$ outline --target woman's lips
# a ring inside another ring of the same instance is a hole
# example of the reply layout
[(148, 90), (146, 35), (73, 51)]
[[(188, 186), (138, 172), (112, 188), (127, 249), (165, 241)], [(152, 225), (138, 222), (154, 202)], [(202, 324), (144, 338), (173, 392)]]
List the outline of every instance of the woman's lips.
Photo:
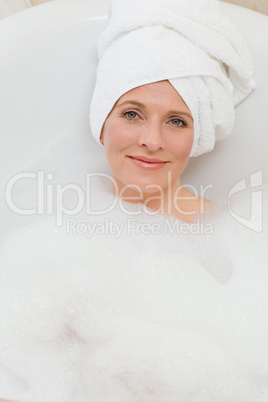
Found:
[(168, 161), (163, 161), (159, 159), (154, 158), (150, 158), (143, 156), (128, 156), (136, 166), (140, 167), (144, 169), (151, 170), (157, 170), (163, 168), (167, 162)]

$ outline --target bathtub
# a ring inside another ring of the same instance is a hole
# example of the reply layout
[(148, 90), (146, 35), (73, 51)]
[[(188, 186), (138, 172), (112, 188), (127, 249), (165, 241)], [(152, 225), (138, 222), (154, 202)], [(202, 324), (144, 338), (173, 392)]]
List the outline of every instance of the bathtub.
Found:
[[(90, 138), (89, 119), (89, 106), (94, 84), (97, 61), (96, 46), (96, 39), (106, 24), (109, 11), (110, 0), (93, 1), (81, 0), (57, 0), (16, 14), (0, 22), (0, 103), (1, 117), (0, 121), (1, 145), (0, 149), (1, 195), (8, 179), (23, 168), (27, 162), (45, 153), (53, 143), (66, 136), (77, 138)], [(230, 138), (217, 143), (214, 151), (191, 160), (183, 176), (183, 182), (192, 184), (196, 189), (202, 185), (210, 185), (210, 189), (206, 196), (213, 200), (220, 193), (228, 192), (235, 184), (243, 179), (248, 180), (256, 171), (262, 171), (263, 177), (267, 177), (268, 163), (266, 152), (268, 145), (268, 121), (266, 114), (268, 83), (268, 50), (265, 40), (268, 35), (268, 17), (247, 9), (223, 2), (223, 7), (237, 25), (246, 39), (254, 60), (257, 88), (236, 110), (237, 119), (234, 131)]]
[[(92, 278), (87, 263), (94, 260), (87, 239), (75, 235), (62, 239), (62, 233), (44, 225), (30, 227), (28, 232), (21, 228), (9, 234), (9, 238), (0, 251), (8, 268), (3, 278), (5, 294), (0, 292), (0, 328), (2, 316), (10, 323), (0, 333), (0, 345), (10, 341), (9, 347), (1, 349), (1, 358), (22, 378), (29, 377), (34, 387), (46, 371), (47, 376), (41, 385), (43, 399), (31, 398), (35, 401), (57, 401), (57, 392), (62, 392), (60, 402), (74, 401), (65, 397), (69, 382), (63, 386), (60, 380), (70, 378), (56, 366), (59, 359), (69, 359), (68, 348), (56, 348), (57, 356), (51, 353), (48, 366), (38, 362), (38, 350), (32, 356), (32, 344), (18, 344), (16, 336), (12, 340), (14, 315), (17, 314), (18, 340), (26, 332), (25, 340), (35, 339), (36, 330), (42, 344), (58, 338), (58, 327), (65, 324), (65, 315), (77, 307), (77, 328), (92, 311), (88, 308), (87, 297), (95, 292), (101, 282), (101, 298), (110, 292), (110, 284), (116, 284), (112, 290), (123, 299), (113, 308), (124, 310), (128, 294), (123, 292), (129, 284), (130, 302), (144, 296), (146, 305), (147, 284), (160, 291), (148, 295), (154, 313), (154, 302), (158, 303), (162, 320), (168, 327), (172, 323), (174, 306), (183, 317), (181, 339), (181, 357), (187, 348), (190, 333), (198, 354), (204, 354), (203, 359), (192, 362), (190, 374), (207, 362), (207, 356), (212, 358), (211, 367), (218, 366), (218, 351), (194, 338), (195, 323), (200, 321), (201, 331), (213, 328), (218, 338), (226, 336), (224, 347), (231, 345), (233, 355), (239, 354), (241, 366), (258, 371), (266, 393), (260, 402), (268, 401), (267, 360), (267, 346), (263, 352), (254, 339), (264, 334), (262, 341), (266, 347), (268, 325), (265, 333), (257, 316), (266, 317), (267, 281), (267, 255), (264, 235), (259, 242), (258, 230), (248, 231), (240, 226), (246, 242), (242, 247), (240, 233), (234, 231), (234, 242), (230, 237), (230, 231), (224, 219), (216, 236), (208, 238), (206, 244), (211, 260), (199, 270), (205, 252), (200, 246), (197, 266), (191, 247), (200, 239), (174, 237), (172, 245), (165, 239), (165, 258), (156, 257), (156, 271), (147, 263), (148, 274), (142, 264), (142, 257), (149, 258), (143, 245), (148, 241), (148, 250), (155, 247), (161, 254), (161, 239), (137, 236), (139, 243), (137, 261), (123, 253), (123, 263), (117, 261), (124, 246), (124, 238), (114, 241), (104, 237), (104, 246), (93, 236), (91, 246), (102, 263), (96, 267), (96, 284)], [(5, 190), (12, 177), (23, 172), (30, 173), (29, 166), (32, 162), (36, 169), (42, 171), (54, 145), (68, 138), (72, 142), (83, 141), (99, 153), (103, 152), (91, 137), (89, 126), (89, 106), (95, 80), (97, 62), (96, 39), (107, 23), (110, 0), (56, 0), (14, 15), (0, 22), (0, 122), (1, 144), (0, 151), (1, 231), (4, 235), (11, 225), (18, 223), (5, 203)], [(198, 189), (202, 186), (211, 186), (205, 196), (213, 200), (223, 193), (230, 194), (236, 185), (242, 190), (251, 185), (260, 187), (267, 178), (268, 120), (266, 116), (268, 85), (268, 49), (264, 40), (268, 35), (268, 17), (234, 5), (223, 3), (224, 7), (246, 38), (254, 60), (257, 88), (237, 109), (237, 118), (234, 132), (228, 139), (217, 143), (214, 152), (190, 160), (182, 180)], [(136, 358), (135, 349), (139, 331), (130, 314), (126, 326), (120, 321), (110, 322), (116, 332), (122, 326), (125, 336), (116, 338), (115, 349), (121, 350), (122, 341), (132, 336), (132, 358)], [(0, 397), (29, 401), (24, 381), (16, 381), (16, 387), (11, 385), (15, 378), (7, 375), (9, 383), (4, 393), (0, 388)], [(113, 350), (106, 351), (104, 344), (104, 363), (99, 372), (95, 369), (95, 362), (88, 360), (85, 370), (91, 380), (90, 386), (97, 384), (113, 357)], [(226, 386), (239, 384), (239, 376), (234, 378), (227, 364), (224, 376)], [(74, 366), (91, 350), (73, 349)], [(88, 401), (90, 389), (85, 390), (77, 380), (81, 394), (75, 401)], [(187, 270), (180, 272), (175, 251), (184, 256)], [(170, 335), (173, 342), (164, 369), (173, 357), (173, 347), (179, 344), (177, 336)], [(171, 291), (171, 299), (159, 298), (163, 285)], [(104, 340), (107, 324), (111, 317), (108, 309), (103, 318)], [(145, 324), (146, 343), (156, 333)], [(242, 336), (236, 329), (235, 320), (241, 316)], [(22, 320), (21, 308), (28, 313), (29, 325)], [(44, 269), (35, 262), (36, 255), (47, 264)], [(107, 399), (94, 398), (90, 400), (116, 402), (121, 399), (110, 399), (109, 393)], [(236, 276), (230, 267), (228, 252), (232, 256)], [(258, 258), (258, 269), (249, 270), (255, 262), (255, 252)], [(0, 382), (6, 372), (0, 361)], [(93, 321), (103, 315), (93, 309)], [(219, 261), (220, 271), (210, 272)], [(258, 367), (258, 359), (264, 366), (260, 368), (251, 365), (251, 360)], [(66, 256), (63, 265), (61, 250), (65, 250)], [(179, 281), (181, 287), (178, 292), (174, 278)], [(256, 299), (263, 310), (256, 310)], [(41, 293), (43, 302), (35, 303)], [(123, 351), (128, 352), (128, 345), (123, 344)], [(58, 309), (54, 314), (49, 303)], [(141, 283), (139, 277), (149, 274)], [(250, 252), (251, 265), (247, 266), (248, 258)], [(188, 285), (193, 292), (184, 292)], [(126, 241), (127, 247), (132, 247), (131, 241)], [(86, 327), (85, 333), (90, 335), (90, 328)], [(165, 342), (165, 332), (159, 337)], [(125, 272), (124, 267), (136, 268)], [(181, 385), (188, 380), (186, 373)], [(226, 239), (227, 245), (222, 243), (222, 236)], [(85, 255), (85, 259), (79, 261), (80, 255)], [(33, 295), (24, 299), (24, 293)], [(220, 270), (225, 263), (226, 272)], [(86, 289), (79, 295), (79, 288)], [(76, 369), (72, 378), (76, 381)], [(115, 377), (113, 372), (108, 379)], [(244, 361), (245, 351), (248, 359)], [(143, 315), (143, 304), (140, 309)], [(92, 341), (89, 335), (88, 344)]]

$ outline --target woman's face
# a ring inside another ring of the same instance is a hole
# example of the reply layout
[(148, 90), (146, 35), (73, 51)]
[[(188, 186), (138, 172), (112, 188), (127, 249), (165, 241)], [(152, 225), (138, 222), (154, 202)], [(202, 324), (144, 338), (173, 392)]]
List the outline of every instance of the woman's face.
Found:
[(112, 170), (119, 191), (125, 191), (126, 187), (132, 186), (144, 193), (154, 193), (160, 191), (166, 191), (169, 187), (178, 185), (178, 178), (183, 171), (188, 161), (193, 142), (194, 133), (193, 126), (193, 119), (190, 111), (178, 93), (168, 81), (162, 81), (141, 86), (127, 92), (118, 100), (105, 122), (100, 138), (105, 148), (106, 156)]

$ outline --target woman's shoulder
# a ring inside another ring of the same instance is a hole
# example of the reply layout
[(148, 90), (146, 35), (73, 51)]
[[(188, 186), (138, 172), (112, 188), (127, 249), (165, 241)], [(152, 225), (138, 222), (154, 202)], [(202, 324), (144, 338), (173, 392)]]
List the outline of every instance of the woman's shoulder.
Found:
[(186, 188), (187, 187), (182, 187), (175, 200), (174, 205), (174, 209), (173, 213), (176, 217), (185, 222), (190, 222), (188, 223), (195, 222), (199, 218), (204, 218), (208, 216), (213, 210), (214, 203), (211, 201), (202, 197)]

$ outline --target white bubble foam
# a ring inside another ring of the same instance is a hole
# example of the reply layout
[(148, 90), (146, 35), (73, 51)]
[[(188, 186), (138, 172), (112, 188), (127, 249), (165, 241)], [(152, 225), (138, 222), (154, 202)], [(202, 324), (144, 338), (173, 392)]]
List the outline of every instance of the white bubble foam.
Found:
[[(90, 216), (84, 212), (63, 219), (63, 227), (55, 227), (55, 216), (33, 218), (15, 217), (1, 243), (0, 324), (1, 396), (22, 401), (123, 402), (170, 402), (174, 401), (197, 402), (260, 402), (263, 391), (268, 389), (268, 273), (267, 230), (257, 233), (240, 224), (227, 211), (222, 198), (213, 214), (204, 221), (210, 224), (214, 232), (194, 234), (189, 223), (172, 233), (170, 227), (177, 222), (174, 218), (163, 215), (149, 216), (140, 205), (124, 205), (129, 211), (128, 215), (117, 205), (111, 212), (97, 216)], [(50, 154), (33, 164), (30, 168), (53, 174), (58, 183), (77, 183), (83, 188), (85, 172), (108, 171), (101, 151), (91, 151), (84, 145), (66, 141), (55, 145)], [(94, 207), (103, 207), (113, 200), (107, 180), (103, 178), (92, 182), (92, 195)], [(21, 185), (15, 200), (29, 205), (34, 202), (36, 189)], [(248, 193), (237, 199), (236, 207), (244, 213)], [(70, 206), (75, 200), (74, 194), (69, 194), (65, 199)], [(67, 233), (68, 218), (75, 220), (72, 229)], [(121, 233), (114, 232), (116, 225), (123, 227)], [(91, 234), (82, 231), (90, 226)], [(153, 223), (159, 230), (152, 231)]]

